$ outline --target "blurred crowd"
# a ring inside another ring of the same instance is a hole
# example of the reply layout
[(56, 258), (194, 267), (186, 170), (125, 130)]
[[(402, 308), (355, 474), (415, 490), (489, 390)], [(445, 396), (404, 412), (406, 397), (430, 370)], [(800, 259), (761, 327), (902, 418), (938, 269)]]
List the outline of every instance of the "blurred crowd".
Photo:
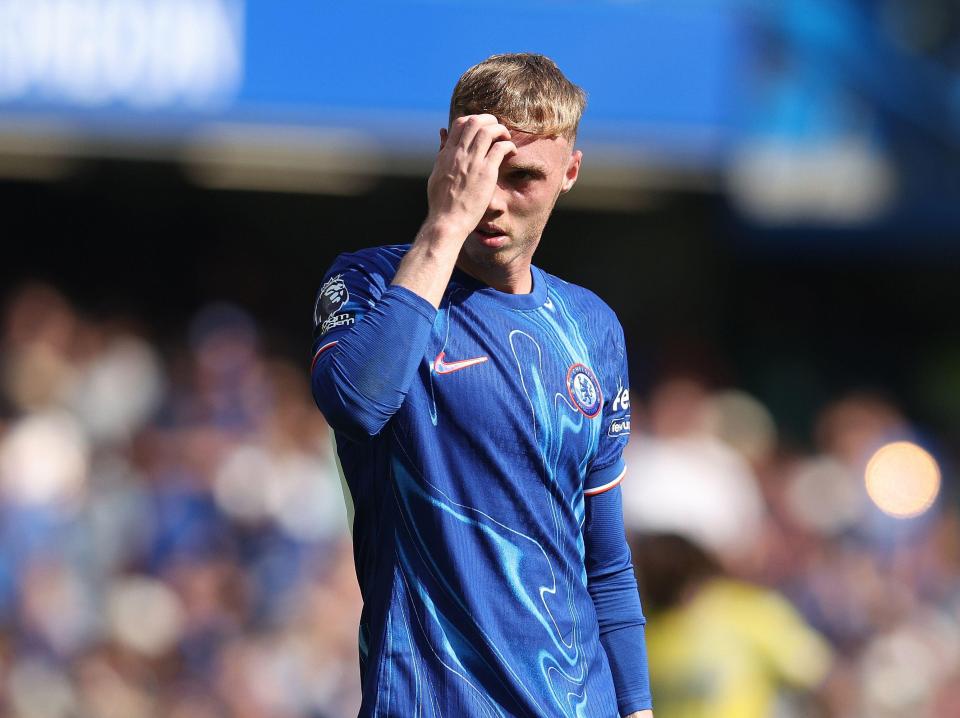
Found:
[[(334, 718), (356, 715), (359, 703), (356, 633), (360, 607), (343, 499), (329, 430), (311, 400), (305, 366), (265, 352), (255, 321), (239, 307), (216, 303), (200, 310), (181, 337), (160, 339), (133, 317), (88, 317), (53, 287), (30, 283), (8, 295), (0, 327), (0, 715), (21, 718)], [(648, 397), (634, 397), (624, 511), (647, 613), (651, 669), (658, 718), (960, 716), (960, 517), (945, 490), (909, 518), (894, 518), (872, 503), (864, 483), (865, 466), (877, 449), (898, 440), (924, 443), (898, 407), (880, 395), (839, 396), (817, 417), (813, 451), (779, 438), (775, 420), (759, 401), (739, 391), (717, 390), (694, 376), (665, 377)]]
[(6, 305), (2, 328), (2, 412), (0, 436), (0, 715), (22, 718), (323, 718), (356, 715), (359, 702), (356, 636), (360, 604), (346, 524), (346, 514), (328, 429), (312, 401), (305, 367), (263, 353), (255, 324), (243, 311), (228, 305), (208, 305), (193, 320), (185, 337), (168, 353), (130, 318), (86, 318), (53, 288), (34, 284), (17, 291)]
[[(822, 409), (815, 421), (813, 450), (799, 448), (779, 437), (774, 419), (759, 401), (741, 391), (712, 391), (694, 377), (678, 376), (661, 381), (643, 406), (634, 411), (635, 430), (627, 450), (628, 482), (624, 483), (625, 515), (647, 613), (652, 682), (658, 717), (729, 716), (739, 717), (944, 718), (960, 715), (960, 516), (947, 484), (939, 488), (946, 465), (928, 476), (906, 457), (929, 454), (917, 445), (925, 443), (892, 401), (878, 394), (856, 393), (838, 398)], [(883, 472), (876, 457), (894, 455), (906, 451)], [(877, 491), (880, 474), (890, 478), (889, 491)]]

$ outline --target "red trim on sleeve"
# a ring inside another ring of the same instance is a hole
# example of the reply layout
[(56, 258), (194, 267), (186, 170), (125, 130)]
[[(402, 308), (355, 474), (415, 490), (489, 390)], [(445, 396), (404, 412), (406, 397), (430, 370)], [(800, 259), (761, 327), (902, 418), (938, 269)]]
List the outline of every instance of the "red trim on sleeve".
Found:
[(584, 496), (594, 496), (605, 492), (615, 487), (621, 483), (625, 477), (626, 471), (626, 466), (617, 477), (611, 481), (600, 486), (584, 490)]
[(336, 339), (333, 341), (328, 343), (319, 348), (314, 357), (312, 361), (310, 369), (310, 373), (312, 374), (313, 370), (320, 355), (325, 351), (338, 343)]

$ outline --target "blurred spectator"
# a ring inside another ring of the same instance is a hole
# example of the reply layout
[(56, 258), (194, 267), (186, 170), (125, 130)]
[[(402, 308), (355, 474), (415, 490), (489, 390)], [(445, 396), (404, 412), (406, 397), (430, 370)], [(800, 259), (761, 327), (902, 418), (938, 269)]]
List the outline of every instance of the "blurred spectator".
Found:
[[(706, 551), (679, 535), (650, 535), (635, 543), (634, 555), (650, 621), (647, 632), (651, 674), (657, 713), (661, 718), (682, 718), (696, 716), (736, 716), (740, 718), (761, 718), (772, 715), (779, 698), (788, 687), (811, 691), (826, 677), (830, 664), (830, 651), (825, 641), (810, 628), (788, 602), (774, 592), (723, 576), (720, 566)], [(805, 704), (800, 712), (793, 710), (785, 715), (812, 716), (811, 705)]]
[[(655, 388), (647, 409), (650, 433), (635, 431), (625, 453), (629, 476), (623, 488), (625, 521), (629, 530), (682, 533), (706, 545), (732, 561), (745, 559), (759, 534), (764, 515), (763, 503), (752, 468), (744, 456), (710, 431), (720, 429), (722, 421), (718, 407), (704, 386), (694, 379), (685, 377), (668, 380)], [(740, 436), (744, 448), (751, 445), (750, 451), (767, 451), (753, 440)]]

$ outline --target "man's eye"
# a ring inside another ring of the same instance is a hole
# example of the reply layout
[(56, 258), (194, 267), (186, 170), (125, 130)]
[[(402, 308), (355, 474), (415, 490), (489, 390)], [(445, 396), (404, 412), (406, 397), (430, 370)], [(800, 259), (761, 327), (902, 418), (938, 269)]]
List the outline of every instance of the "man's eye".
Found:
[(511, 178), (515, 181), (526, 181), (532, 178), (532, 174), (528, 171), (524, 170), (519, 170), (511, 173)]

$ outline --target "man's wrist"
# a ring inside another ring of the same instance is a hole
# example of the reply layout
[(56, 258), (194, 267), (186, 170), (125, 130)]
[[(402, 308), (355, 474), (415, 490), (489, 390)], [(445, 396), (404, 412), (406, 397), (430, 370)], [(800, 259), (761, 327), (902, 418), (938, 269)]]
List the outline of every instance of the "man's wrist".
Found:
[(428, 218), (421, 227), (411, 247), (400, 263), (392, 281), (393, 285), (401, 286), (418, 295), (438, 309), (439, 306), (466, 237), (442, 221), (438, 221)]
[(457, 256), (471, 230), (465, 230), (456, 222), (449, 218), (442, 216), (438, 217), (428, 216), (418, 232), (414, 242), (414, 246), (428, 248), (433, 252), (446, 255), (451, 253)]

